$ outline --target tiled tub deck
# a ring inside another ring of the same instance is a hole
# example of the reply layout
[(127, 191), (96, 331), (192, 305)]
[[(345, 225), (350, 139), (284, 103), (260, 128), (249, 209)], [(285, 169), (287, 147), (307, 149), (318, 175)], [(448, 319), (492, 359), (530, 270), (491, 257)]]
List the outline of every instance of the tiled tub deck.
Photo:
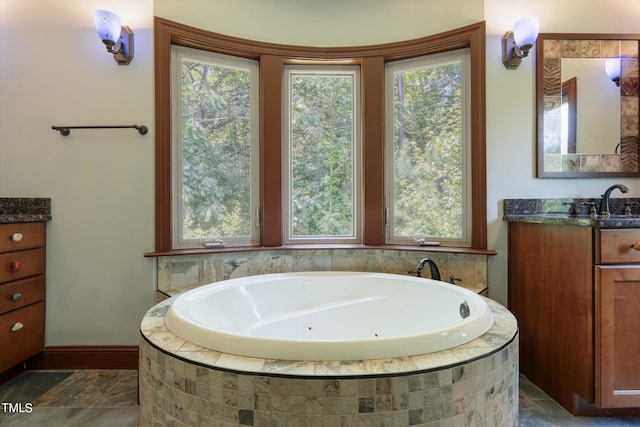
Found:
[(377, 426), (516, 426), (518, 410), (518, 341), (516, 320), (504, 307), (487, 299), (495, 318), (495, 324), (487, 333), (465, 345), (436, 353), (392, 359), (314, 362), (258, 359), (222, 353), (206, 349), (184, 341), (167, 330), (163, 319), (173, 299), (160, 302), (146, 314), (141, 325), (140, 363), (140, 392), (141, 426), (319, 426), (326, 427)]

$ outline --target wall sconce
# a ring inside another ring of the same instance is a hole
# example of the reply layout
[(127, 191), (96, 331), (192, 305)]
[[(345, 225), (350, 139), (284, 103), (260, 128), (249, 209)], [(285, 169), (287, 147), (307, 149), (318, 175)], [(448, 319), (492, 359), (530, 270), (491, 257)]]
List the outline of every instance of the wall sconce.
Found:
[(605, 61), (605, 70), (608, 76), (618, 87), (620, 86), (621, 66), (619, 58), (610, 58)]
[(102, 41), (106, 46), (108, 52), (113, 54), (115, 61), (120, 65), (128, 65), (134, 57), (134, 40), (132, 30), (127, 26), (121, 26), (120, 18), (116, 15), (108, 11), (102, 10), (95, 10), (94, 17), (96, 31)]
[(539, 32), (539, 17), (527, 17), (520, 20), (515, 23), (513, 32), (509, 31), (502, 37), (502, 62), (507, 69), (516, 69), (520, 64), (522, 59), (528, 55), (529, 51), (534, 45)]

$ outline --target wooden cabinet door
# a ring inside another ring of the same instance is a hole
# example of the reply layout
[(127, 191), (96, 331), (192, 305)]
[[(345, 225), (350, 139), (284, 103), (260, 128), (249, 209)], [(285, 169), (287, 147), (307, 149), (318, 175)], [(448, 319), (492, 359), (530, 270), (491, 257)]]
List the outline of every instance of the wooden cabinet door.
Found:
[(511, 222), (509, 226), (509, 308), (518, 320), (520, 339), (520, 371), (545, 392), (569, 411), (573, 411), (574, 395), (578, 395), (590, 404), (594, 404), (594, 348), (593, 307), (594, 303), (593, 278), (593, 234), (591, 228), (564, 225), (519, 223)]
[(596, 266), (596, 404), (600, 407), (611, 408), (640, 407), (640, 265), (618, 266)]

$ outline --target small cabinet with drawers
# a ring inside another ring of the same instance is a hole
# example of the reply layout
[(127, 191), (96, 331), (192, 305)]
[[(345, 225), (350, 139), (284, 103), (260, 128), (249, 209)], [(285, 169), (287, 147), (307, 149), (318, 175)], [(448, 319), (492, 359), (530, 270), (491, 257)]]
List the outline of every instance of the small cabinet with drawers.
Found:
[(42, 351), (44, 347), (45, 329), (45, 222), (24, 222), (20, 223), (0, 223), (0, 373), (24, 361)]

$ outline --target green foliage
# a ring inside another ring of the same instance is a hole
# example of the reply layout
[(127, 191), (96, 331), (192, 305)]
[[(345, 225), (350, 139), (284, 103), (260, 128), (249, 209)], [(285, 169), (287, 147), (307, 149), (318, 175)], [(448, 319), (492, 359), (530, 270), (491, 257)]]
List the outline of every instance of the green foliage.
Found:
[(251, 153), (250, 124), (250, 88), (248, 71), (229, 68), (184, 60), (182, 66), (182, 107), (183, 129), (182, 151), (183, 161), (183, 198), (184, 238), (246, 236), (250, 234), (250, 159)]
[(353, 78), (349, 75), (293, 75), (292, 80), (291, 107), (291, 158), (292, 180), (292, 234), (298, 236), (338, 236), (353, 235), (353, 101)]
[(462, 232), (462, 170), (462, 118), (460, 68), (459, 64), (453, 63), (394, 73), (394, 231), (394, 236), (460, 237)]
[[(182, 130), (183, 184), (182, 195), (185, 238), (248, 236), (251, 230), (250, 211), (251, 105), (249, 71), (185, 60), (182, 64)], [(399, 72), (394, 75), (393, 147), (394, 175), (394, 236), (460, 237), (462, 230), (463, 147), (460, 63), (447, 63)], [(292, 232), (293, 236), (349, 236), (355, 234), (354, 225), (354, 77), (348, 74), (310, 74), (292, 74), (291, 108)]]

